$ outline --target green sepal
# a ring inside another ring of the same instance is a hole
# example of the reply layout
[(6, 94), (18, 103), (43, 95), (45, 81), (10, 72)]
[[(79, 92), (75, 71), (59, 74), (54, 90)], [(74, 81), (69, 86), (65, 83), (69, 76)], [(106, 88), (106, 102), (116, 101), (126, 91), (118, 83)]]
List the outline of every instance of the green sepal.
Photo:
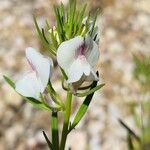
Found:
[(95, 14), (93, 22), (91, 32), (90, 30), (90, 35), (93, 36), (93, 34), (95, 27), (96, 22), (99, 11), (99, 9), (98, 9)]
[[(69, 132), (76, 127), (76, 126), (84, 116), (87, 111), (87, 110), (92, 99), (94, 94), (94, 91), (93, 93), (89, 94), (85, 99), (79, 109), (73, 121), (73, 122), (70, 127)], [(97, 85), (97, 81), (94, 81), (92, 85), (91, 84), (91, 89), (95, 88)]]
[(40, 96), (41, 102), (53, 112), (57, 112), (61, 110), (62, 109), (61, 106), (54, 107), (47, 104), (47, 103), (44, 98), (42, 94), (40, 92)]
[(84, 97), (89, 95), (95, 92), (104, 86), (106, 84), (101, 84), (93, 88), (86, 92), (80, 93), (79, 93), (74, 94), (78, 97)]
[[(61, 82), (62, 88), (66, 91), (71, 90), (65, 85), (64, 81), (64, 77), (62, 77)], [(91, 84), (86, 86), (80, 87), (79, 86), (78, 90), (86, 90), (90, 88), (92, 84), (91, 82)], [(79, 92), (79, 94), (80, 94), (80, 93)]]
[(56, 92), (52, 86), (51, 82), (49, 81), (47, 89), (53, 101), (64, 110), (65, 108), (65, 106), (60, 97)]
[(42, 131), (44, 137), (47, 143), (49, 148), (52, 150), (54, 150), (53, 145), (49, 139), (44, 131)]
[(66, 81), (68, 78), (64, 70), (60, 67), (61, 72), (63, 76), (65, 79)]
[(62, 76), (61, 82), (62, 88), (66, 91), (70, 90), (69, 89), (69, 88), (65, 86), (64, 79)]

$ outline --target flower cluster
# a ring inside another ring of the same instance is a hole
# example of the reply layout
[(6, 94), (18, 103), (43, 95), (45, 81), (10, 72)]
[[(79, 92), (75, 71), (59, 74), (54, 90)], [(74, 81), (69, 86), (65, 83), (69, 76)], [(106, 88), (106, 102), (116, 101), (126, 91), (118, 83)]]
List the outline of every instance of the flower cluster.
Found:
[[(98, 79), (97, 75), (96, 74), (95, 67), (98, 61), (99, 57), (99, 51), (98, 46), (95, 41), (94, 42), (90, 36), (85, 37), (77, 36), (76, 37), (61, 43), (57, 51), (57, 60), (59, 65), (64, 71), (67, 76), (67, 83), (72, 85), (74, 91), (73, 92), (75, 93), (84, 81), (97, 81)], [(15, 88), (17, 92), (26, 97), (31, 97), (37, 99), (41, 98), (40, 97), (40, 93), (43, 93), (45, 90), (49, 81), (51, 74), (52, 74), (53, 62), (51, 58), (45, 57), (38, 52), (34, 49), (30, 47), (26, 49), (26, 57), (32, 70), (15, 83)]]
[(16, 91), (22, 95), (26, 97), (32, 97), (36, 99), (39, 99), (40, 95), (40, 93), (43, 93), (47, 86), (51, 74), (52, 66), (53, 68), (53, 63), (51, 58), (47, 58), (42, 55), (32, 48), (30, 47), (26, 49), (26, 56), (27, 60), (30, 65), (32, 69), (31, 71), (24, 76), (19, 80), (16, 82), (15, 87)]
[[(4, 75), (5, 81), (28, 102), (29, 102), (34, 106), (41, 109), (47, 110), (51, 112), (51, 119), (52, 139), (52, 143), (48, 138), (44, 131), (43, 134), (47, 142), (50, 149), (55, 150), (64, 150), (67, 136), (75, 127), (78, 124), (85, 114), (91, 101), (95, 91), (99, 90), (104, 84), (97, 85), (99, 79), (98, 74), (96, 71), (96, 66), (98, 62), (100, 53), (98, 44), (99, 40), (98, 27), (94, 24), (96, 23), (97, 13), (92, 20), (90, 15), (84, 18), (85, 8), (86, 10), (86, 4), (79, 12), (76, 8), (76, 0), (69, 0), (69, 6), (66, 11), (63, 4), (57, 7), (54, 7), (56, 18), (56, 25), (52, 29), (46, 20), (47, 29), (46, 33), (44, 29), (40, 29), (37, 22), (34, 16), (34, 22), (40, 39), (45, 49), (49, 50), (50, 54), (57, 60), (57, 63), (61, 71), (61, 76), (62, 88), (66, 91), (67, 95), (65, 101), (61, 98), (59, 94), (53, 87), (51, 80), (53, 69), (53, 61), (51, 57), (45, 56), (41, 54), (36, 50), (30, 47), (26, 49), (26, 57), (29, 64), (31, 68), (25, 75), (15, 82), (14, 82)], [(84, 100), (72, 121), (70, 121), (72, 101), (72, 95), (79, 97), (85, 97)], [(62, 110), (64, 119), (61, 138), (59, 137), (59, 133), (58, 120), (57, 113)], [(84, 82), (90, 82), (87, 86), (83, 85)], [(80, 89), (83, 92), (79, 92)], [(59, 143), (59, 139), (62, 140)]]

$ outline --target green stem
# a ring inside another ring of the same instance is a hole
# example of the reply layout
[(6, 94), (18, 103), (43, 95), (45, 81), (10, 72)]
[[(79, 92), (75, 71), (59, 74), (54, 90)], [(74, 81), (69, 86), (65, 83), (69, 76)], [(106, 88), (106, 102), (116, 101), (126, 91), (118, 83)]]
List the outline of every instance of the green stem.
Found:
[(141, 119), (141, 129), (142, 133), (141, 140), (141, 149), (144, 150), (144, 132), (145, 132), (143, 119), (144, 113), (144, 108), (142, 100), (140, 103), (141, 111), (141, 117), (140, 115)]
[(59, 150), (59, 139), (58, 126), (58, 119), (57, 112), (52, 112), (51, 126), (52, 130), (52, 142), (54, 150)]
[(68, 91), (67, 96), (66, 104), (66, 108), (64, 112), (64, 121), (62, 133), (61, 142), (60, 146), (60, 150), (64, 150), (65, 148), (66, 141), (68, 133), (69, 124), (70, 120), (71, 110), (72, 97), (72, 93)]

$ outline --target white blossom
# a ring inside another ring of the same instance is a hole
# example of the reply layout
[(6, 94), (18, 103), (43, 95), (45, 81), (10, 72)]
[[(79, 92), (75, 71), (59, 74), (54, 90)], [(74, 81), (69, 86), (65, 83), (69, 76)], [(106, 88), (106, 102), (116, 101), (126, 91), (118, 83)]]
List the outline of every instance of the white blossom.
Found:
[(74, 38), (64, 42), (60, 45), (57, 51), (57, 60), (59, 65), (65, 72), (68, 78), (67, 82), (72, 84), (76, 86), (74, 87), (77, 88), (85, 81), (89, 81), (98, 80), (98, 78), (95, 72), (95, 68), (97, 63), (99, 59), (99, 50), (98, 46), (95, 41), (92, 40), (91, 37), (88, 36), (84, 38), (80, 36), (78, 36)]
[(25, 75), (19, 80), (18, 80), (15, 85), (17, 87), (15, 88), (17, 92), (23, 96), (27, 97), (31, 97), (37, 99), (39, 99), (40, 95), (40, 93), (43, 93), (45, 89), (46, 88), (50, 77), (50, 73), (53, 65), (52, 59), (45, 57), (38, 52), (34, 49), (30, 47), (26, 49), (26, 57), (32, 69), (30, 72)]

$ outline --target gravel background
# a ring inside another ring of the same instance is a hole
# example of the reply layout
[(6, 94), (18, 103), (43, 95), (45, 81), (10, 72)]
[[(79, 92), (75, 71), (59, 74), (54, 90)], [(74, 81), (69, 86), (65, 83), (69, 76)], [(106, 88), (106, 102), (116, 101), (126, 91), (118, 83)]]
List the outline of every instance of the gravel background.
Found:
[[(101, 8), (101, 14), (99, 15), (97, 23), (100, 28), (100, 52), (101, 54), (98, 69), (100, 73), (100, 83), (106, 83), (104, 88), (95, 94), (93, 101), (86, 116), (74, 132), (69, 135), (68, 142), (68, 146), (72, 146), (72, 150), (127, 150), (126, 139), (126, 132), (118, 122), (118, 118), (122, 118), (131, 128), (139, 132), (136, 126), (129, 106), (133, 103), (137, 104), (146, 97), (141, 92), (141, 88), (138, 83), (133, 77), (133, 60), (132, 53), (136, 53), (140, 52), (150, 56), (149, 44), (150, 38), (150, 0), (108, 0), (107, 2), (104, 0), (83, 0), (88, 3), (89, 10), (94, 10), (99, 7)], [(24, 56), (25, 47), (31, 46), (38, 49), (43, 50), (38, 39), (33, 22), (32, 14), (35, 14), (38, 19), (40, 26), (44, 26), (44, 21), (47, 17), (52, 25), (55, 23), (55, 18), (51, 6), (57, 2), (53, 0), (0, 0), (0, 150), (47, 150), (47, 147), (41, 131), (44, 130), (49, 134), (49, 120), (50, 114), (46, 112), (35, 109), (29, 104), (25, 103), (4, 81), (2, 75), (5, 74), (16, 80), (29, 67)], [(58, 74), (56, 70), (54, 73), (53, 82), (56, 88), (64, 97), (64, 94), (59, 85)], [(74, 100), (74, 108), (76, 108), (81, 101), (79, 100)], [(62, 1), (67, 4), (66, 0)], [(83, 3), (83, 1), (79, 1), (79, 3)]]

